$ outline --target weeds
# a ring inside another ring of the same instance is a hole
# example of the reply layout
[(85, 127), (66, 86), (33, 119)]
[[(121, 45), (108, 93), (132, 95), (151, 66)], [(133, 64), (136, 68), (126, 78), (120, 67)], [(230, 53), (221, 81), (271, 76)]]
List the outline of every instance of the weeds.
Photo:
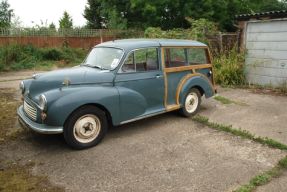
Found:
[[(283, 144), (267, 138), (257, 137), (257, 138), (249, 132), (245, 130), (241, 131), (241, 129), (237, 130), (232, 128), (232, 125), (227, 126), (218, 124), (213, 122), (209, 122), (209, 119), (198, 114), (196, 117), (192, 117), (193, 120), (203, 123), (217, 129), (218, 130), (223, 131), (230, 132), (236, 135), (262, 143), (266, 144), (272, 147), (284, 150), (287, 150), (287, 146)], [(239, 189), (234, 192), (249, 192), (253, 190), (257, 186), (262, 185), (268, 182), (272, 178), (279, 174), (280, 170), (287, 169), (287, 156), (284, 157), (284, 158), (278, 161), (278, 165), (272, 169), (260, 175), (256, 176), (251, 180), (249, 184), (244, 185)]]
[(277, 88), (279, 93), (287, 93), (287, 78), (283, 79), (280, 81), (277, 80), (277, 84), (278, 84)]
[[(230, 132), (236, 135), (249, 139), (263, 143), (264, 143), (272, 147), (277, 148), (284, 150), (287, 150), (287, 146), (281, 143), (275, 141), (266, 137), (264, 138), (260, 137), (260, 136), (256, 138), (254, 134), (253, 136), (249, 131), (238, 129), (240, 130), (234, 129), (233, 130), (232, 125), (227, 126), (218, 124), (213, 122), (209, 122), (209, 119), (198, 114), (198, 115), (192, 118), (194, 120), (205, 124), (215, 128), (221, 131), (225, 131)], [(287, 161), (286, 164), (287, 166)]]
[(235, 47), (228, 51), (215, 52), (212, 57), (212, 62), (213, 62), (215, 82), (220, 84), (223, 86), (232, 85), (243, 84), (245, 80), (244, 67), (245, 66), (244, 61), (245, 57), (243, 52), (239, 54), (238, 54), (236, 45)]
[(213, 98), (218, 101), (219, 101), (223, 104), (229, 104), (233, 103), (237, 105), (244, 106), (250, 106), (250, 105), (243, 103), (235, 101), (230, 100), (225, 98), (221, 96), (217, 96)]
[(51, 66), (57, 61), (64, 61), (64, 65), (71, 63), (79, 63), (83, 61), (88, 52), (88, 50), (80, 48), (76, 49), (73, 49), (69, 47), (57, 47), (41, 48), (37, 48), (32, 45), (23, 45), (15, 41), (11, 41), (7, 46), (0, 45), (0, 70), (8, 71), (12, 69), (13, 70), (28, 69), (39, 67)]

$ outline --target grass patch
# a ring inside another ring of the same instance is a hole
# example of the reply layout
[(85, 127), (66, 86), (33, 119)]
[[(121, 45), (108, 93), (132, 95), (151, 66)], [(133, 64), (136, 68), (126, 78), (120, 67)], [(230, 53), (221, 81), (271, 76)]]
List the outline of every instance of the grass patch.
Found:
[(10, 128), (14, 125), (15, 121), (16, 121), (15, 116), (17, 116), (17, 107), (19, 107), (20, 106), (22, 102), (14, 100), (13, 95), (13, 90), (7, 90), (7, 91), (2, 89), (1, 91), (0, 89), (0, 137), (2, 141), (1, 143), (7, 139), (5, 138), (11, 138), (13, 139), (17, 137), (17, 135), (23, 130), (11, 130)]
[(30, 174), (29, 173), (24, 166), (16, 165), (13, 164), (6, 169), (7, 170), (1, 169), (0, 174), (0, 191), (6, 192), (15, 191), (25, 192), (26, 191), (50, 191), (48, 192), (57, 191), (64, 191), (64, 189), (60, 187), (54, 186), (51, 185), (48, 180), (47, 177), (43, 176), (34, 176)]
[[(194, 120), (207, 125), (216, 129), (222, 131), (230, 132), (236, 135), (262, 143), (266, 144), (272, 147), (284, 150), (287, 150), (287, 146), (283, 144), (273, 140), (266, 137), (264, 138), (260, 137), (256, 137), (248, 131), (239, 129), (240, 130), (234, 129), (233, 130), (232, 125), (227, 126), (218, 124), (213, 122), (209, 122), (209, 119), (198, 114), (197, 116), (191, 118)], [(280, 171), (287, 169), (287, 156), (284, 157), (284, 158), (278, 161), (278, 165), (272, 169), (260, 175), (256, 176), (251, 180), (249, 184), (244, 185), (239, 189), (235, 191), (237, 192), (248, 192), (253, 190), (257, 186), (262, 185), (268, 182), (272, 178), (279, 174)]]
[(32, 79), (30, 78), (21, 78), (19, 79), (15, 79), (5, 80), (1, 80), (0, 82), (14, 81), (21, 80)]
[(217, 96), (213, 98), (218, 101), (219, 101), (223, 104), (229, 104), (233, 103), (237, 105), (244, 106), (250, 106), (250, 105), (240, 102), (230, 100), (221, 96)]

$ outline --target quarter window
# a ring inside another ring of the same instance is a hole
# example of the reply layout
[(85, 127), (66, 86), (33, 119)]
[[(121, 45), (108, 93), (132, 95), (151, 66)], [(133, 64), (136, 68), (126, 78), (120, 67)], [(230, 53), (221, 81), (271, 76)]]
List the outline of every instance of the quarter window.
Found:
[(123, 72), (138, 72), (154, 70), (159, 70), (158, 57), (158, 53), (157, 48), (149, 48), (145, 49), (142, 49), (136, 50), (131, 53), (126, 61), (123, 66), (122, 69)]

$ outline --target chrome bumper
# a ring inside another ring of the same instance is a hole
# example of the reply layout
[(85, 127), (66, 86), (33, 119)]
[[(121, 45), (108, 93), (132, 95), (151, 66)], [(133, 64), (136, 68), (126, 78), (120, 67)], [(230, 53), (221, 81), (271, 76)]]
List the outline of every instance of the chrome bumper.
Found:
[(21, 127), (25, 130), (30, 129), (36, 132), (44, 134), (54, 134), (63, 133), (63, 127), (48, 126), (46, 125), (37, 123), (31, 120), (27, 117), (26, 116), (23, 111), (23, 105), (21, 105), (17, 110), (17, 112), (19, 116), (18, 120)]

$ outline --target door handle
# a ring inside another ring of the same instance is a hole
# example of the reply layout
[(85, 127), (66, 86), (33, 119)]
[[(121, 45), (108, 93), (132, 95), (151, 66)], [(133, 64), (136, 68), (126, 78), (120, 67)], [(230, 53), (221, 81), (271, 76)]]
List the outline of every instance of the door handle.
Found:
[(161, 75), (156, 75), (157, 80), (158, 79), (164, 77)]

